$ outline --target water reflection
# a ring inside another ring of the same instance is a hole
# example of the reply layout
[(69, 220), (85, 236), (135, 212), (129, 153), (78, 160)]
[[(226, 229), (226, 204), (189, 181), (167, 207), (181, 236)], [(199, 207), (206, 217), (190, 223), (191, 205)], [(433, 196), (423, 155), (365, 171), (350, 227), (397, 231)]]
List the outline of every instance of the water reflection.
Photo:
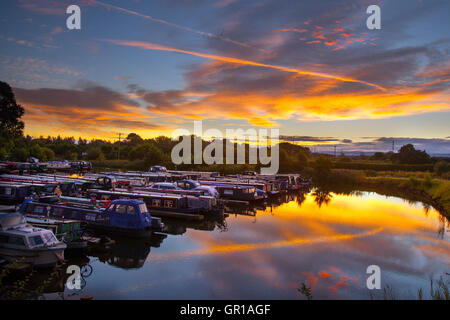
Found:
[(298, 289), (302, 282), (309, 286), (315, 299), (346, 298), (370, 299), (370, 293), (365, 284), (367, 266), (374, 264), (380, 266), (382, 271), (382, 286), (390, 285), (396, 290), (397, 298), (416, 298), (416, 292), (420, 287), (427, 289), (430, 276), (439, 276), (449, 272), (450, 260), (449, 222), (434, 209), (419, 202), (410, 203), (400, 198), (388, 197), (374, 193), (346, 191), (338, 192), (320, 188), (308, 193), (289, 194), (250, 206), (227, 206), (226, 211), (230, 214), (226, 219), (189, 222), (165, 219), (164, 234), (155, 234), (150, 241), (134, 241), (118, 239), (112, 244), (89, 251), (89, 264), (93, 270), (92, 274), (87, 280), (83, 292), (97, 298), (136, 299), (297, 299), (301, 297)]
[(181, 235), (187, 232), (188, 229), (207, 231), (214, 231), (216, 228), (224, 232), (227, 231), (227, 226), (225, 218), (217, 219), (206, 219), (199, 221), (187, 221), (176, 219), (164, 218), (163, 221), (164, 225), (165, 225), (162, 232), (167, 234), (174, 235)]
[(88, 255), (97, 258), (98, 261), (117, 267), (124, 269), (136, 269), (141, 268), (148, 259), (152, 247), (158, 248), (167, 236), (164, 234), (155, 233), (148, 239), (144, 239), (114, 238), (113, 237), (109, 243), (100, 243), (96, 245), (92, 245), (88, 250)]

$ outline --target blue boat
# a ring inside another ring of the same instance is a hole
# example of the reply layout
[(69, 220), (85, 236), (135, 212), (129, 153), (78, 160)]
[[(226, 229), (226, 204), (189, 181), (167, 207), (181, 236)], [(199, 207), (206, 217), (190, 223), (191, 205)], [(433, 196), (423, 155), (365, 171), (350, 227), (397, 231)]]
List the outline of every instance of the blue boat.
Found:
[(99, 232), (103, 232), (132, 237), (146, 237), (150, 236), (153, 230), (159, 231), (163, 229), (163, 225), (160, 218), (152, 217), (149, 213), (146, 205), (143, 201), (135, 199), (124, 199), (114, 200), (105, 208), (101, 208), (84, 204), (63, 202), (58, 200), (57, 197), (48, 198), (39, 200), (26, 199), (20, 208), (20, 212), (27, 216), (45, 217), (55, 219), (64, 219), (75, 220), (83, 222), (87, 228)]

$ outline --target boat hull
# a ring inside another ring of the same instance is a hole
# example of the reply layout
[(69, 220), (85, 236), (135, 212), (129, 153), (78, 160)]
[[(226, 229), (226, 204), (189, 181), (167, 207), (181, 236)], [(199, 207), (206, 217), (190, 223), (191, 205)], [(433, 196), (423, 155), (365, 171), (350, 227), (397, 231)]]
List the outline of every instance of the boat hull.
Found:
[(21, 249), (4, 247), (0, 247), (0, 256), (9, 261), (17, 261), (19, 260), (24, 263), (28, 263), (36, 267), (53, 267), (57, 265), (60, 261), (64, 260), (64, 251), (66, 247), (65, 245), (61, 245), (49, 248), (27, 249)]
[(86, 229), (90, 230), (98, 234), (113, 235), (120, 236), (124, 236), (132, 238), (146, 238), (151, 237), (152, 233), (152, 229), (150, 227), (146, 228), (133, 229), (127, 228), (123, 228), (103, 225), (103, 224), (90, 223), (86, 225)]

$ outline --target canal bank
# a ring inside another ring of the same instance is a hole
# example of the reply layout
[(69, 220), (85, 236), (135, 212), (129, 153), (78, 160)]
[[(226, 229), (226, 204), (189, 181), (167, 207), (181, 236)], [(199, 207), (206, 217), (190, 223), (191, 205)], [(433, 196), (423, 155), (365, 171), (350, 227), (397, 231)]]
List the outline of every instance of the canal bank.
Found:
[(315, 180), (315, 186), (319, 188), (333, 191), (350, 192), (355, 190), (376, 192), (383, 195), (400, 197), (414, 201), (420, 201), (433, 207), (445, 217), (450, 218), (450, 181), (441, 179), (432, 179), (429, 175), (425, 175), (423, 179), (412, 175), (407, 178), (387, 175), (371, 177), (358, 170), (333, 170), (326, 179)]

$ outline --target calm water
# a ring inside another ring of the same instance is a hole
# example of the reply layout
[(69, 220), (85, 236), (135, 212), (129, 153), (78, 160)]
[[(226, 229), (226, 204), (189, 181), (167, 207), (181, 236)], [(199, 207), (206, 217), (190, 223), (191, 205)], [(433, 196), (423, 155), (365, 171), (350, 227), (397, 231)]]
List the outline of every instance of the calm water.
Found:
[[(426, 295), (429, 291), (429, 278), (442, 276), (448, 281), (450, 277), (450, 257), (449, 224), (433, 209), (427, 209), (421, 204), (413, 204), (398, 198), (382, 196), (374, 193), (362, 193), (350, 196), (310, 192), (303, 196), (295, 196), (288, 202), (272, 207), (262, 208), (230, 215), (223, 223), (205, 222), (188, 225), (167, 222), (169, 228), (167, 237), (155, 237), (151, 243), (119, 241), (117, 244), (79, 260), (70, 262), (88, 264), (92, 267), (92, 274), (86, 277), (81, 295), (92, 295), (96, 299), (302, 299), (297, 290), (302, 282), (311, 287), (313, 297), (319, 299), (369, 299), (369, 290), (365, 288), (367, 266), (374, 264), (380, 266), (382, 274), (382, 286), (390, 285), (397, 298), (417, 298), (417, 290), (422, 287)], [(376, 297), (382, 294), (373, 290)]]

